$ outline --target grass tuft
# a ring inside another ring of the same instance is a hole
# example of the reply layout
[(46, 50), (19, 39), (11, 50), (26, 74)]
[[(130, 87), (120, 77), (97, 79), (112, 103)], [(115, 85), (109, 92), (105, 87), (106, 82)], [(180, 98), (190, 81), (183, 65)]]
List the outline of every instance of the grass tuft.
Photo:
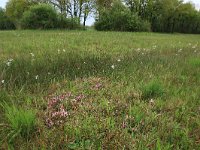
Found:
[(153, 81), (149, 82), (149, 83), (142, 87), (142, 99), (149, 99), (153, 98), (160, 97), (164, 94), (164, 90), (162, 84), (157, 81)]
[(194, 59), (190, 59), (189, 62), (192, 66), (196, 67), (200, 67), (200, 59), (198, 58), (192, 58)]
[(14, 105), (10, 106), (8, 104), (4, 103), (2, 106), (3, 106), (5, 113), (5, 117), (7, 121), (8, 125), (7, 125), (8, 133), (6, 133), (7, 135), (7, 139), (10, 143), (11, 142), (16, 138), (20, 136), (21, 137), (26, 138), (30, 138), (30, 137), (34, 132), (36, 128), (36, 115), (35, 111), (31, 110), (27, 110), (20, 108), (18, 108), (15, 106)]

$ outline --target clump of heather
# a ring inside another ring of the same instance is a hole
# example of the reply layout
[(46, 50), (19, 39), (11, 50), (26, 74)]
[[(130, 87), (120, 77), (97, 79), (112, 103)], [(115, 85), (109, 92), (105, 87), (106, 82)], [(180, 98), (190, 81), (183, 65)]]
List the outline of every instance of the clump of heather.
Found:
[(64, 124), (67, 120), (68, 115), (69, 117), (69, 113), (66, 108), (67, 100), (70, 103), (76, 103), (81, 102), (81, 100), (85, 98), (85, 95), (81, 94), (76, 95), (72, 95), (71, 91), (60, 95), (49, 97), (47, 98), (48, 102), (47, 111), (46, 109), (45, 118), (45, 124), (50, 128), (54, 126), (58, 126)]
[(65, 93), (61, 95), (57, 96), (51, 97), (48, 98), (48, 102), (47, 111), (45, 117), (45, 123), (48, 127), (52, 127), (54, 126), (63, 124), (66, 120), (69, 115), (69, 114), (64, 105), (64, 101), (68, 99), (73, 95), (69, 92), (70, 93)]

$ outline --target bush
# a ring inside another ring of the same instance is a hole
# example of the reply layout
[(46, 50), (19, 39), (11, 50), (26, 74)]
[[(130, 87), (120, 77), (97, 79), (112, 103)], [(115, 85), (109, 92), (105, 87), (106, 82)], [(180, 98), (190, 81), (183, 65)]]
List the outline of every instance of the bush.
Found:
[(11, 22), (9, 18), (6, 16), (5, 12), (1, 7), (0, 9), (0, 30), (6, 30), (15, 29), (15, 24), (14, 26), (13, 22)]
[(22, 27), (26, 29), (48, 29), (55, 28), (57, 23), (57, 15), (56, 10), (49, 5), (45, 4), (39, 4), (41, 5), (36, 5), (31, 7), (29, 11), (24, 12), (22, 20)]
[(103, 30), (122, 31), (150, 31), (151, 25), (150, 27), (150, 23), (142, 21), (142, 19), (136, 14), (132, 14), (130, 10), (123, 5), (122, 3), (118, 2), (116, 3), (114, 3), (114, 4), (110, 10), (105, 10), (100, 13), (99, 19), (95, 24), (95, 28), (100, 31)]
[(161, 84), (157, 81), (152, 81), (146, 85), (142, 88), (142, 99), (148, 99), (158, 97), (163, 95), (164, 91), (164, 90)]
[(13, 105), (14, 106), (9, 106), (8, 104), (4, 104), (1, 106), (3, 106), (5, 113), (6, 121), (7, 119), (9, 129), (7, 131), (9, 132), (5, 134), (10, 143), (11, 142), (15, 139), (15, 138), (20, 136), (25, 138), (29, 138), (31, 134), (35, 131), (36, 123), (36, 115), (34, 111), (32, 110), (25, 110), (21, 108), (17, 108)]

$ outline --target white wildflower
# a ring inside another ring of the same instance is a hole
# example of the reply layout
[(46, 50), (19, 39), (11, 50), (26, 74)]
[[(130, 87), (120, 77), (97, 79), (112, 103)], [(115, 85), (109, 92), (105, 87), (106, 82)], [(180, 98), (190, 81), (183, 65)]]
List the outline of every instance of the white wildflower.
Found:
[(32, 53), (29, 54), (33, 57), (36, 56)]
[(36, 74), (35, 79), (38, 80), (39, 76), (37, 75)]
[(121, 62), (121, 60), (119, 59), (116, 61)]
[(1, 83), (4, 84), (5, 82), (5, 80), (2, 80)]
[(64, 50), (63, 48), (63, 52), (66, 52), (65, 48)]
[(115, 67), (116, 66), (112, 65), (111, 68), (114, 69)]
[(11, 64), (11, 62), (9, 61), (5, 64), (9, 67)]
[(7, 60), (10, 62), (12, 62), (14, 60), (11, 58)]
[(149, 102), (150, 104), (154, 104), (155, 102), (152, 98)]
[(180, 53), (182, 50), (183, 49), (179, 49), (178, 52)]

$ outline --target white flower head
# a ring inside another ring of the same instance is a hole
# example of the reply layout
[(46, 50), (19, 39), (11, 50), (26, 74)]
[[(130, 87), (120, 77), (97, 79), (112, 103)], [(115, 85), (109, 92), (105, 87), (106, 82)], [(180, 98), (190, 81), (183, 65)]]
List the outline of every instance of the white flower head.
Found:
[(37, 76), (36, 74), (35, 79), (38, 80), (39, 76), (38, 74)]
[(33, 57), (36, 56), (32, 53), (29, 54)]
[(65, 48), (64, 50), (63, 48), (63, 52), (66, 52)]
[(121, 59), (116, 60), (119, 62), (121, 62)]
[(1, 83), (4, 84), (5, 82), (5, 80), (2, 80)]
[(110, 67), (113, 69), (115, 69), (115, 66), (113, 65)]
[(10, 62), (12, 62), (14, 60), (11, 58), (7, 60)]
[(11, 64), (11, 62), (9, 61), (5, 64), (9, 67)]
[(178, 52), (180, 53), (182, 50), (183, 49), (179, 49)]
[(194, 49), (197, 47), (195, 45), (191, 47)]

